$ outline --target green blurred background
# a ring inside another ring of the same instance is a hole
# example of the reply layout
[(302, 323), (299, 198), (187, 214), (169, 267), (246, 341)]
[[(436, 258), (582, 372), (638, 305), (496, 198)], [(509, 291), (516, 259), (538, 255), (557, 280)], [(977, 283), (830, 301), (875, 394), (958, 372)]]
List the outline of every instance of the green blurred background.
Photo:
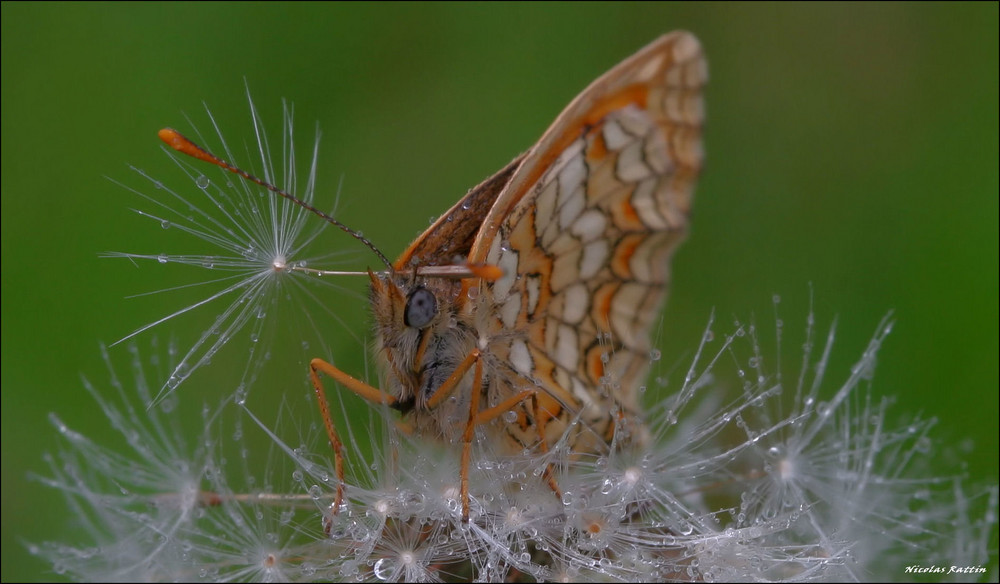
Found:
[[(125, 296), (206, 277), (96, 257), (101, 251), (177, 252), (183, 245), (128, 211), (142, 201), (104, 177), (135, 183), (129, 163), (186, 188), (154, 135), (164, 125), (186, 128), (185, 112), (204, 127), (203, 100), (236, 145), (251, 137), (244, 91), (245, 78), (274, 138), (280, 128), (280, 98), (294, 101), (303, 151), (318, 120), (324, 134), (320, 152), (320, 191), (332, 198), (342, 177), (341, 217), (393, 256), (461, 194), (534, 142), (563, 106), (595, 77), (663, 32), (684, 27), (701, 37), (710, 62), (706, 170), (697, 194), (692, 236), (676, 257), (672, 295), (664, 321), (664, 366), (685, 368), (713, 307), (724, 332), (736, 318), (774, 330), (773, 294), (781, 294), (780, 312), (788, 331), (782, 359), (796, 366), (812, 283), (817, 319), (823, 331), (835, 316), (839, 321), (830, 382), (842, 380), (887, 311), (894, 310), (897, 324), (880, 354), (875, 389), (899, 398), (890, 416), (918, 412), (940, 418), (936, 436), (959, 452), (974, 480), (998, 481), (998, 4), (567, 4), (471, 5), (173, 4), (2, 4), (2, 580), (55, 578), (47, 565), (25, 553), (24, 542), (74, 538), (62, 499), (27, 476), (45, 470), (42, 455), (59, 447), (46, 415), (55, 410), (73, 427), (96, 440), (114, 443), (105, 417), (81, 387), (81, 373), (102, 386), (108, 377), (97, 344), (112, 341), (188, 302), (182, 295), (126, 300)], [(355, 336), (333, 331), (326, 343), (341, 362), (363, 367), (364, 349)], [(217, 311), (188, 315), (157, 332), (183, 339), (204, 329)], [(365, 331), (364, 302), (336, 300), (346, 327)], [(331, 230), (320, 243), (348, 248), (355, 245)], [(302, 379), (301, 355), (286, 358), (276, 346), (273, 362), (289, 361)], [(111, 355), (125, 364), (120, 346)], [(355, 267), (375, 262), (363, 255)]]

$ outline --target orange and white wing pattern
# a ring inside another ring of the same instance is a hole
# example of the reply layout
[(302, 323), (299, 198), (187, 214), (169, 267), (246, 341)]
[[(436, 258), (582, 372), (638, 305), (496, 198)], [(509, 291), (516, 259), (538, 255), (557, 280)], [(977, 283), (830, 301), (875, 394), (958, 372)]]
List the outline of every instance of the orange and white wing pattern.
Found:
[[(540, 391), (541, 404), (555, 422), (545, 432), (549, 444), (564, 432), (566, 423), (578, 414), (594, 440), (572, 438), (575, 451), (593, 451), (606, 445), (623, 420), (641, 426), (637, 400), (638, 388), (648, 373), (652, 348), (650, 336), (668, 290), (670, 257), (687, 230), (693, 190), (702, 164), (701, 131), (704, 117), (702, 91), (707, 79), (707, 66), (697, 39), (688, 32), (679, 31), (664, 35), (595, 81), (569, 105), (524, 159), (494, 203), (471, 248), (469, 262), (501, 266), (505, 275), (485, 286), (491, 322), (479, 325), (489, 330), (489, 352)], [(495, 390), (505, 395), (520, 388), (513, 386)]]

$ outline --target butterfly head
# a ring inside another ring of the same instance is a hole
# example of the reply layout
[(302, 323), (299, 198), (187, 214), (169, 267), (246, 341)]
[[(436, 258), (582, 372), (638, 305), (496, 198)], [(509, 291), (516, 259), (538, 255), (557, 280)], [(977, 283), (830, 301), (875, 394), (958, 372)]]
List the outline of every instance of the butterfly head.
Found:
[(474, 264), (459, 262), (452, 264), (402, 268), (398, 266), (387, 272), (368, 272), (371, 285), (370, 301), (375, 315), (376, 325), (387, 333), (391, 330), (402, 331), (421, 331), (453, 322), (453, 317), (462, 303), (460, 299), (472, 296), (468, 292), (469, 282), (484, 280), (488, 282), (497, 281), (503, 274), (503, 270), (498, 266), (487, 264)]
[(394, 339), (399, 343), (405, 344), (407, 339), (417, 340), (426, 333), (447, 325), (452, 319), (454, 301), (461, 288), (461, 281), (437, 277), (414, 277), (413, 273), (387, 272), (369, 272), (370, 284), (370, 300), (378, 332), (387, 346), (395, 345)]
[(395, 407), (403, 413), (426, 408), (426, 401), (443, 382), (467, 351), (464, 347), (475, 340), (468, 326), (464, 325), (458, 300), (462, 289), (462, 281), (457, 279), (415, 275), (414, 269), (406, 272), (369, 272), (370, 284), (370, 302), (374, 319), (378, 357), (386, 365), (385, 370), (393, 372), (385, 389), (397, 398)]

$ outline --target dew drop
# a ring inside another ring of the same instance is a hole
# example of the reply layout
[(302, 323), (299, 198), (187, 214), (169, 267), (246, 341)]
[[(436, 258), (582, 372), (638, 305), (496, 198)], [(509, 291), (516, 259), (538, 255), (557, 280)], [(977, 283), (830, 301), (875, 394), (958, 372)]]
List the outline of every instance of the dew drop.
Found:
[(662, 355), (661, 351), (657, 349), (654, 349), (650, 351), (650, 359), (655, 362), (660, 360)]
[(195, 180), (196, 186), (201, 189), (207, 189), (210, 184), (210, 179), (203, 175), (199, 175)]
[(373, 569), (373, 573), (378, 580), (386, 581), (392, 578), (391, 561), (386, 558), (382, 558), (375, 562)]
[(170, 257), (165, 254), (161, 254), (157, 257), (157, 261), (162, 264), (168, 263)]
[(160, 404), (160, 410), (165, 413), (170, 413), (175, 409), (176, 405), (176, 400), (168, 398), (165, 398)]

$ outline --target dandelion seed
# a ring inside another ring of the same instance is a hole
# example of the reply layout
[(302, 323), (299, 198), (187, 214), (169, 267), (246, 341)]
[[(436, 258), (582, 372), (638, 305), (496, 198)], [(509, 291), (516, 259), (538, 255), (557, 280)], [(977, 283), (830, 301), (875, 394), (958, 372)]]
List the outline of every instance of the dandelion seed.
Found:
[[(176, 367), (153, 398), (156, 403), (212, 359), (221, 348), (239, 337), (243, 331), (255, 343), (263, 338), (273, 339), (276, 329), (293, 330), (300, 338), (311, 337), (320, 348), (335, 328), (328, 323), (341, 323), (341, 333), (361, 341), (330, 307), (330, 290), (357, 296), (332, 280), (315, 278), (299, 269), (307, 265), (328, 269), (361, 252), (329, 252), (310, 257), (311, 244), (323, 233), (328, 224), (317, 220), (311, 213), (283, 199), (262, 192), (263, 188), (219, 169), (223, 180), (211, 180), (187, 159), (170, 150), (166, 152), (193, 185), (174, 188), (138, 169), (132, 169), (154, 187), (153, 193), (122, 185), (143, 199), (150, 209), (135, 212), (192, 241), (200, 241), (208, 253), (195, 254), (112, 252), (102, 255), (135, 261), (154, 260), (160, 264), (178, 264), (212, 271), (212, 278), (136, 296), (158, 295), (193, 287), (213, 289), (205, 298), (142, 326), (121, 339), (119, 343), (195, 311), (217, 310), (209, 325), (179, 359)], [(298, 161), (293, 130), (293, 111), (285, 106), (280, 171), (274, 167), (271, 147), (257, 110), (248, 94), (261, 175), (312, 205), (316, 194), (318, 136), (312, 151), (308, 173), (304, 181), (297, 176)], [(265, 348), (250, 347), (241, 375), (233, 377), (234, 386), (250, 387), (264, 361)], [(208, 116), (226, 157), (237, 159), (208, 112)], [(324, 240), (323, 245), (328, 249), (333, 246)]]

